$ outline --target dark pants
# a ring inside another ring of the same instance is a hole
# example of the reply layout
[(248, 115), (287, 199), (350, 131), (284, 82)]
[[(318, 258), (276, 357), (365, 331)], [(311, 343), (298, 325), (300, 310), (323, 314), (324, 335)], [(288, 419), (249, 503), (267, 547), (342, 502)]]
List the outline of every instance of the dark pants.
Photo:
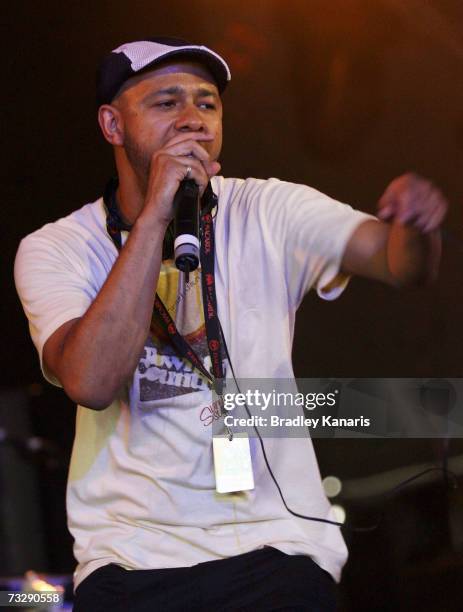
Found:
[(74, 612), (201, 612), (238, 611), (263, 612), (275, 611), (308, 612), (332, 612), (336, 610), (335, 585), (332, 577), (306, 555), (287, 555), (273, 548), (265, 548), (222, 560), (201, 563), (192, 567), (151, 570), (126, 570), (115, 564), (106, 565), (93, 572), (77, 587)]

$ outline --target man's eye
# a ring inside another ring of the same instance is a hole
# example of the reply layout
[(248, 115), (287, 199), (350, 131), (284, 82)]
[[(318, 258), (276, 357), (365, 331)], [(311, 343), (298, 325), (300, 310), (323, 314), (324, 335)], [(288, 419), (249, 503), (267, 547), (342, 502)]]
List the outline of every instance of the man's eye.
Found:
[(157, 102), (155, 106), (162, 108), (170, 108), (176, 105), (174, 100), (167, 100), (165, 101)]
[(204, 108), (208, 110), (214, 110), (216, 109), (216, 105), (212, 103), (202, 103), (198, 106), (200, 106), (200, 108)]

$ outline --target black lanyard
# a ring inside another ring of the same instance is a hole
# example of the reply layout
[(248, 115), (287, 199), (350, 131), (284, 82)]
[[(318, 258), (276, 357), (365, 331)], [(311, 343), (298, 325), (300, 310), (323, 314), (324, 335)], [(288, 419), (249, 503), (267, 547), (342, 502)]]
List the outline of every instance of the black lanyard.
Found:
[[(201, 235), (200, 254), (203, 303), (205, 324), (208, 348), (212, 363), (211, 373), (207, 371), (202, 362), (193, 349), (179, 332), (171, 316), (157, 293), (155, 299), (153, 313), (174, 346), (179, 356), (188, 359), (192, 365), (196, 368), (213, 384), (218, 394), (221, 395), (222, 387), (223, 373), (220, 326), (217, 311), (214, 268), (215, 250), (213, 222), (211, 211), (217, 203), (217, 197), (213, 192), (209, 182), (201, 202), (201, 222), (200, 231)], [(104, 200), (107, 210), (106, 224), (108, 233), (119, 252), (122, 247), (121, 230), (130, 231), (131, 227), (122, 221), (118, 209), (115, 195), (118, 184), (117, 179), (113, 179), (107, 184), (104, 194)], [(172, 231), (169, 225), (163, 245), (163, 259), (172, 257)]]

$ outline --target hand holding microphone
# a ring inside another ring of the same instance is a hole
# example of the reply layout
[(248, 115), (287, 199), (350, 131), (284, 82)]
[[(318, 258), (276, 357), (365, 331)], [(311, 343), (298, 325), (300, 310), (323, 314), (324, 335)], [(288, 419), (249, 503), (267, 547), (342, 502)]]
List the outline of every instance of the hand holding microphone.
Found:
[(144, 223), (167, 226), (174, 218), (175, 258), (177, 267), (188, 275), (189, 271), (196, 269), (199, 264), (199, 226), (200, 200), (210, 178), (220, 170), (220, 164), (211, 158), (207, 146), (215, 139), (212, 135), (196, 132), (189, 132), (175, 136), (162, 148), (157, 150), (152, 157), (144, 207), (138, 219)]

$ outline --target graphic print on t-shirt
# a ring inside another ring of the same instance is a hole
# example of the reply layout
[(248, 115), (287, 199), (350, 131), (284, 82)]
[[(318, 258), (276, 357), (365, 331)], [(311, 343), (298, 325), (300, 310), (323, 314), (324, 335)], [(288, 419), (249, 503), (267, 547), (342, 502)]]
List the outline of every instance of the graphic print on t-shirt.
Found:
[[(208, 385), (206, 379), (192, 365), (188, 360), (179, 356), (155, 316), (153, 317), (150, 336), (146, 343), (136, 371), (135, 380), (139, 387), (139, 398), (142, 403), (160, 400), (207, 389)], [(162, 263), (157, 292), (180, 332), (209, 370), (211, 364), (207, 345), (202, 302), (201, 275), (199, 268), (190, 274), (189, 284), (185, 283), (184, 275), (179, 273), (172, 259)]]

